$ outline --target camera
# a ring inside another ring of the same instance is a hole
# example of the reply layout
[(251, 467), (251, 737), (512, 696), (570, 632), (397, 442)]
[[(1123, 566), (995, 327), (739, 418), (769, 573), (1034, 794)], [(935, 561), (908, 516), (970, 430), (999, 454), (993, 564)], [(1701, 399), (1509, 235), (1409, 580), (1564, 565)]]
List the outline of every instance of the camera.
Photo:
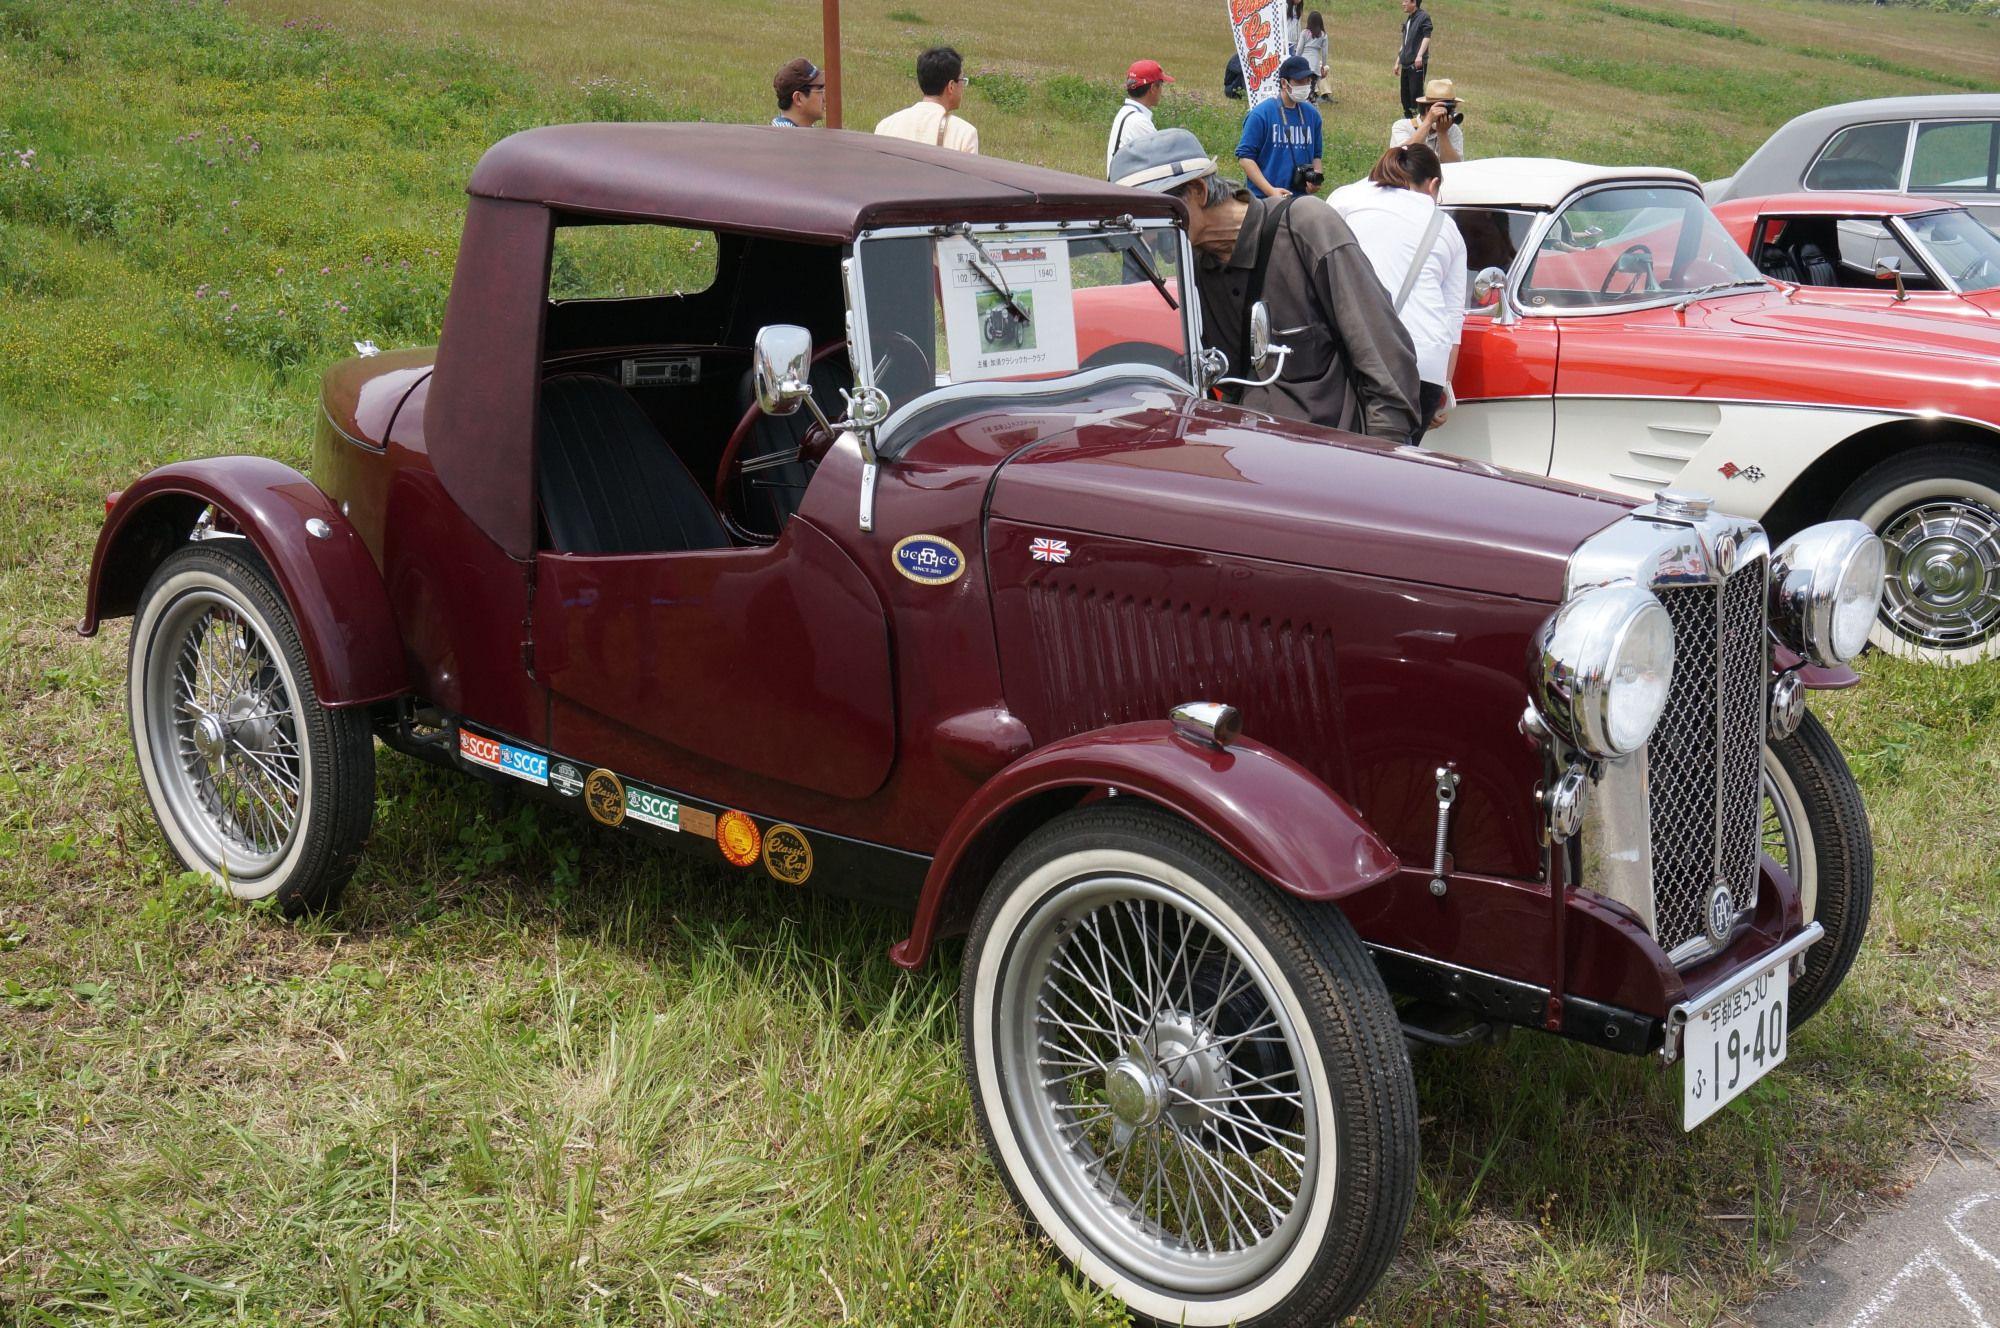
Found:
[(1432, 104), (1444, 106), (1448, 112), (1446, 118), (1452, 125), (1462, 125), (1464, 120), (1464, 113), (1458, 109), (1458, 104), (1454, 101), (1444, 101)]
[(1308, 194), (1316, 192), (1324, 181), (1324, 173), (1313, 169), (1308, 165), (1301, 164), (1296, 167), (1288, 188), (1293, 194)]

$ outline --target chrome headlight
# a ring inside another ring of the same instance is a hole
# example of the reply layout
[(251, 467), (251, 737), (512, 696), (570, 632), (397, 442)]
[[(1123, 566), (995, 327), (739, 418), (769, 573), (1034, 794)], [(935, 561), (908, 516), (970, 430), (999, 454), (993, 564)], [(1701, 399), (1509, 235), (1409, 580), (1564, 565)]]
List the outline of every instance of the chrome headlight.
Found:
[(1648, 740), (1666, 705), (1674, 665), (1674, 637), (1670, 618), (1655, 594), (1626, 584), (1589, 591), (1565, 603), (1543, 627), (1539, 640), (1538, 708), (1552, 729), (1574, 746), (1595, 757), (1616, 757), (1634, 751)]
[(1771, 622), (1783, 643), (1816, 666), (1840, 665), (1856, 657), (1866, 644), (1883, 599), (1885, 555), (1881, 540), (1864, 524), (1852, 519), (1813, 524), (1784, 543), (1774, 556), (1771, 590)]

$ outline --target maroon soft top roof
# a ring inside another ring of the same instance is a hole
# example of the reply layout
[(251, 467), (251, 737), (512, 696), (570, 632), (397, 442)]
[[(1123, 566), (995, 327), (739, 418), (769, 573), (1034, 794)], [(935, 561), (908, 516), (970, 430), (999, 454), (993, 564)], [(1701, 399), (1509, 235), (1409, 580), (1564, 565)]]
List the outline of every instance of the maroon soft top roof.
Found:
[(964, 220), (986, 221), (1183, 216), (1182, 204), (1159, 193), (1118, 187), (1069, 173), (852, 131), (686, 123), (596, 123), (541, 127), (513, 135), (490, 148), (475, 167), (468, 190), (472, 195), (543, 204), (563, 210), (655, 218), (694, 226), (838, 242), (879, 226)]

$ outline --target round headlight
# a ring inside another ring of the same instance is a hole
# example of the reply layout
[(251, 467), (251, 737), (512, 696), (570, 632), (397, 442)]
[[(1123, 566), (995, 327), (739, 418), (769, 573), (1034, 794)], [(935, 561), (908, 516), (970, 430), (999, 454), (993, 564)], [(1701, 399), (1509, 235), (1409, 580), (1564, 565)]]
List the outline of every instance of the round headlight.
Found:
[(1639, 748), (1648, 740), (1666, 705), (1674, 664), (1674, 634), (1666, 609), (1651, 592), (1635, 586), (1614, 586), (1591, 591), (1565, 603), (1543, 628), (1539, 642), (1538, 707), (1550, 726), (1571, 744), (1596, 757), (1619, 757)]
[(1815, 665), (1828, 666), (1843, 664), (1857, 656), (1865, 646), (1878, 613), (1884, 590), (1885, 553), (1881, 541), (1860, 521), (1844, 520), (1817, 524), (1799, 532), (1778, 549), (1773, 562), (1771, 615), (1774, 628), (1784, 644)]

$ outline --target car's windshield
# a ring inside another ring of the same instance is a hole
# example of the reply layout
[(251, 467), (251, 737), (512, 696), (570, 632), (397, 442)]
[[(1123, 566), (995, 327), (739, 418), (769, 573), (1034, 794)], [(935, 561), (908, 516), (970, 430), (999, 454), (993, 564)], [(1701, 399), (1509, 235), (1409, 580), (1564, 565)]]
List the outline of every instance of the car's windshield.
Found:
[(1964, 291), (1982, 291), (2000, 288), (2000, 237), (1967, 212), (1956, 209), (1907, 217), (1905, 223), (1933, 266)]
[(1158, 366), (1189, 379), (1187, 313), (1181, 306), (1180, 233), (1169, 225), (1138, 230), (1041, 230), (960, 228), (953, 233), (872, 237), (857, 246), (871, 380), (898, 408), (938, 387), (975, 381), (1047, 379), (1101, 366), (1136, 363)]
[(1523, 281), (1521, 299), (1530, 310), (1612, 307), (1655, 302), (1673, 296), (1763, 285), (1765, 281), (1694, 190), (1670, 186), (1622, 186), (1591, 192), (1564, 209), (1546, 234)]

